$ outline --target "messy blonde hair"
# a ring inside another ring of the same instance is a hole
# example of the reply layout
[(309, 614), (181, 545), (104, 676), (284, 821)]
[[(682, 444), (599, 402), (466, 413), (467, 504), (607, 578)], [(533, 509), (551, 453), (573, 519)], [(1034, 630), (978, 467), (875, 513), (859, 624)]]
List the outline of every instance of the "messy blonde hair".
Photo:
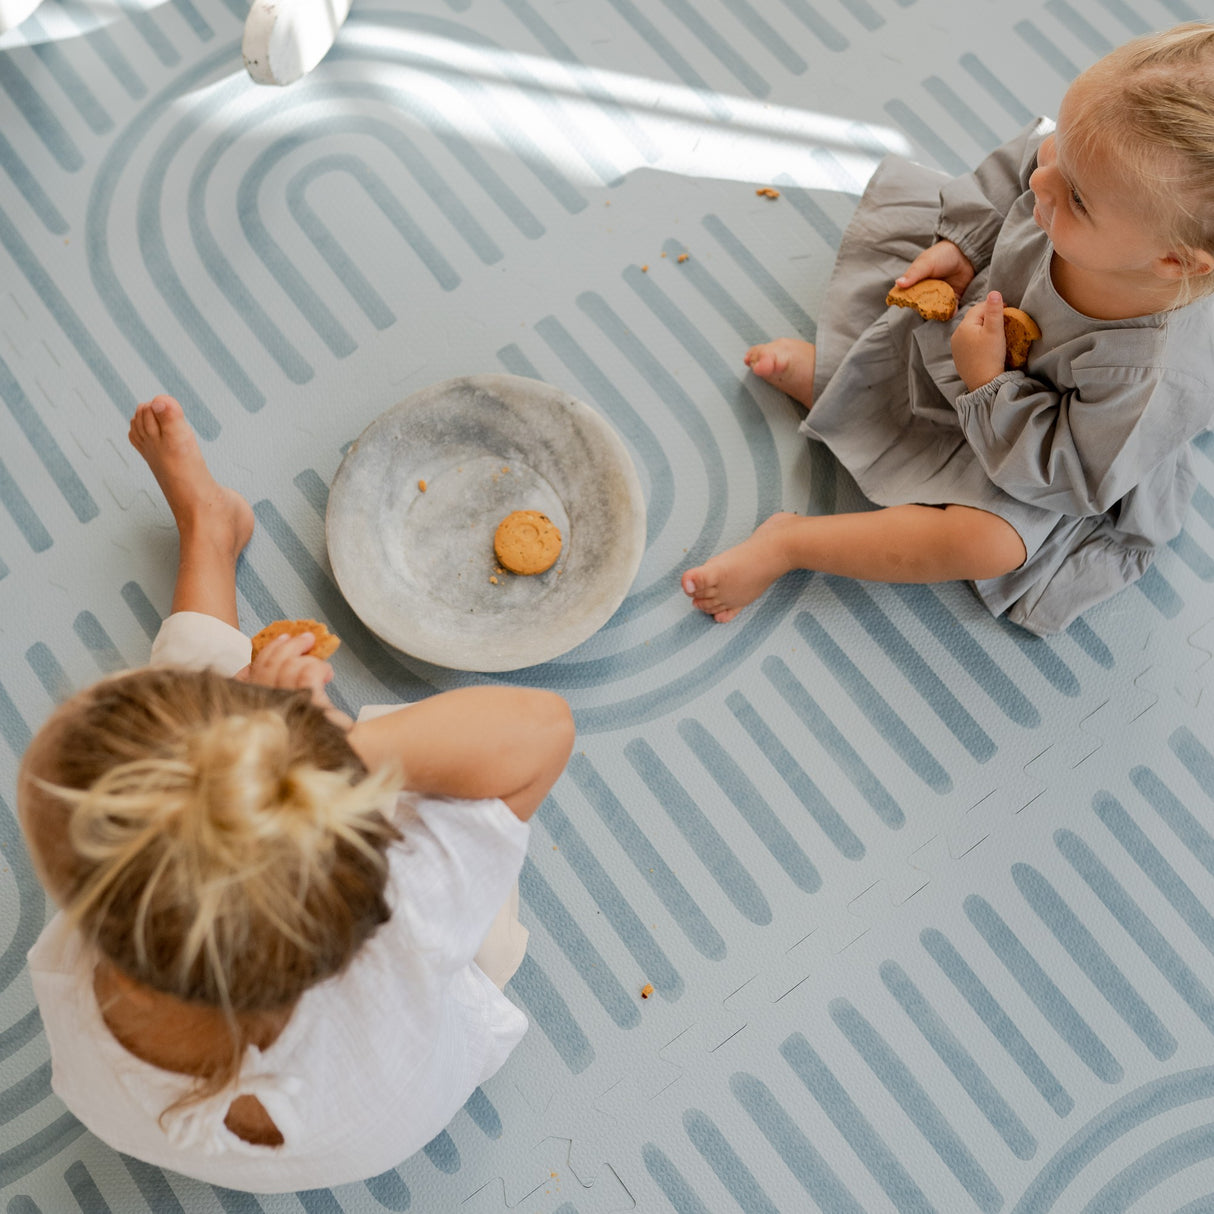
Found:
[[(1132, 40), (1105, 56), (1079, 78), (1090, 85), (1067, 133), (1068, 144), (1081, 154), (1096, 146), (1116, 148), (1117, 164), (1141, 184), (1141, 201), (1167, 246), (1181, 252), (1200, 250), (1214, 256), (1214, 24), (1194, 22)], [(1214, 291), (1214, 274), (1187, 274), (1183, 280), (1186, 301)]]
[(237, 1074), (247, 1041), (237, 1014), (288, 1010), (308, 988), (340, 971), (387, 917), (385, 849), (397, 833), (387, 817), (400, 782), (398, 773), (369, 774), (339, 728), (301, 692), (283, 692), (211, 674), (160, 668), (142, 670), (99, 684), (61, 708), (29, 750), (17, 789), (21, 817), (44, 876), (71, 919), (121, 973), (147, 987), (224, 1011), (234, 1034), (232, 1064), (206, 1079), (199, 1096), (220, 1090)]

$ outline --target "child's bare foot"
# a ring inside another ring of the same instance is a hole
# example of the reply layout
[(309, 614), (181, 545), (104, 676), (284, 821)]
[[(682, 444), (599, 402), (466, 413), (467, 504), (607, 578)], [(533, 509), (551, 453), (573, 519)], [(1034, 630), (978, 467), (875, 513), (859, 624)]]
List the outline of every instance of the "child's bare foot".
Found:
[(144, 458), (155, 477), (183, 536), (208, 539), (224, 550), (230, 549), (233, 559), (247, 545), (254, 528), (254, 515), (247, 501), (236, 491), (218, 484), (211, 475), (192, 429), (175, 398), (159, 394), (151, 401), (139, 404), (130, 424), (129, 440)]
[(760, 596), (773, 582), (796, 566), (789, 554), (789, 530), (809, 521), (795, 514), (782, 512), (765, 520), (746, 541), (711, 558), (704, 565), (683, 574), (682, 587), (696, 608), (710, 615), (718, 622), (729, 622), (745, 606)]
[(777, 387), (809, 409), (813, 402), (813, 384), (816, 353), (814, 344), (804, 340), (789, 338), (781, 338), (749, 348), (743, 361), (755, 375)]

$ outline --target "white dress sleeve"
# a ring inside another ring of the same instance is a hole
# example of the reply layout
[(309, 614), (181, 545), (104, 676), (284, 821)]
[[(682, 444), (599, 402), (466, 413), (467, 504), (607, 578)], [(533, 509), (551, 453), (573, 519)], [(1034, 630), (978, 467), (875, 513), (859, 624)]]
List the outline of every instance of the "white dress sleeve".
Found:
[(397, 823), (404, 837), (390, 852), (394, 911), (409, 940), (433, 973), (453, 973), (471, 963), (517, 880), (525, 855), (531, 829), (499, 799), (472, 801), (443, 798), (411, 798), (404, 793)]

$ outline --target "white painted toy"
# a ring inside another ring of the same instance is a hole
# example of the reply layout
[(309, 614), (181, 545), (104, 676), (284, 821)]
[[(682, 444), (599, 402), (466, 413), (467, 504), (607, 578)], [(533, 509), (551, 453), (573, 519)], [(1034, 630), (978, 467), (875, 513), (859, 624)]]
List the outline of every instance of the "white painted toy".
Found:
[(349, 12), (351, 0), (254, 0), (246, 21), (242, 43), (244, 64), (252, 79), (260, 84), (287, 85), (302, 77), (319, 63), (328, 52)]
[[(262, 84), (287, 85), (304, 76), (322, 60), (332, 45), (349, 12), (351, 0), (254, 0), (247, 17), (242, 42), (242, 54), (245, 66), (254, 81)], [(19, 26), (38, 7), (40, 0), (0, 0), (0, 34)]]
[(0, 34), (18, 26), (38, 7), (40, 0), (0, 0)]

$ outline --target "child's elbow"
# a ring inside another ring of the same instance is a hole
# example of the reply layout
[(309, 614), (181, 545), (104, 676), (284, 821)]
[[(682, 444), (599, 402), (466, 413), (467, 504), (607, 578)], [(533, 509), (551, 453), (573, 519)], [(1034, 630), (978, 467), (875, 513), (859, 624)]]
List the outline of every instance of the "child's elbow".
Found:
[(571, 754), (576, 735), (576, 729), (572, 711), (567, 701), (558, 693), (546, 691), (537, 691), (537, 726), (553, 755), (559, 755), (562, 766)]

